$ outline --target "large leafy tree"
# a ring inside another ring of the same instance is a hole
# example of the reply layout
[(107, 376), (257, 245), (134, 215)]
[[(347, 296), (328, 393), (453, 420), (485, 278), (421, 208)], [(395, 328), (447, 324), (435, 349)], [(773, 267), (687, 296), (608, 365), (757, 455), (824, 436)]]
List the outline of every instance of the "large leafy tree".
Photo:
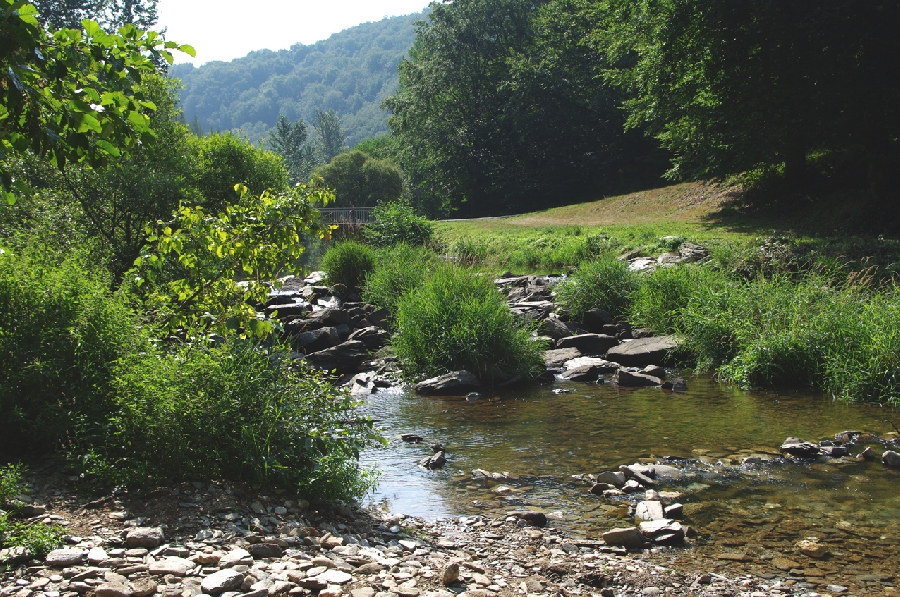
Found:
[(595, 24), (575, 10), (575, 0), (551, 4), (545, 0), (458, 0), (449, 4), (433, 4), (427, 21), (418, 23), (418, 36), (407, 60), (400, 63), (400, 90), (383, 104), (393, 113), (389, 122), (398, 143), (400, 164), (423, 195), (430, 212), (459, 208), (463, 214), (509, 213), (572, 198), (575, 193), (617, 190), (647, 169), (645, 161), (652, 147), (636, 134), (623, 134), (624, 115), (618, 108), (622, 93), (598, 80), (604, 65), (592, 48), (582, 43), (594, 29)]
[[(37, 20), (37, 11), (33, 5), (12, 0), (0, 0), (0, 101), (0, 158), (28, 151), (49, 156), (56, 167), (63, 168), (67, 163), (83, 161), (98, 166), (140, 142), (150, 142), (153, 138), (149, 115), (156, 107), (141, 91), (139, 86), (144, 75), (156, 72), (155, 60), (174, 61), (170, 50), (177, 49), (193, 55), (193, 48), (166, 41), (153, 31), (146, 32), (128, 24), (116, 34), (107, 33), (95, 21), (83, 20), (83, 30), (69, 29), (47, 32)], [(7, 168), (0, 163), (0, 178), (7, 201), (14, 201), (13, 187), (21, 189), (19, 182), (12, 179)]]
[(782, 165), (787, 178), (802, 183), (812, 151), (855, 155), (876, 179), (896, 157), (900, 120), (900, 36), (895, 35), (900, 23), (900, 6), (896, 2), (829, 0), (813, 3), (790, 0), (750, 0), (742, 2), (721, 2), (713, 0), (605, 0), (585, 4), (599, 25), (593, 36), (598, 49), (614, 60), (623, 60), (623, 67), (609, 72), (607, 76), (633, 94), (626, 104), (631, 127), (643, 127), (675, 154), (670, 175), (690, 177), (717, 176), (746, 170), (762, 165)]
[(335, 189), (336, 206), (353, 206), (360, 207), (373, 206), (399, 199), (403, 190), (402, 175), (398, 167), (391, 160), (374, 158), (359, 150), (354, 150), (337, 155), (329, 164), (316, 169), (315, 174), (321, 176), (326, 187)]
[(115, 30), (126, 24), (132, 24), (142, 29), (148, 29), (157, 25), (157, 0), (34, 0), (33, 5), (38, 9), (40, 21), (52, 29), (71, 28), (78, 28), (84, 19), (94, 20), (107, 30)]

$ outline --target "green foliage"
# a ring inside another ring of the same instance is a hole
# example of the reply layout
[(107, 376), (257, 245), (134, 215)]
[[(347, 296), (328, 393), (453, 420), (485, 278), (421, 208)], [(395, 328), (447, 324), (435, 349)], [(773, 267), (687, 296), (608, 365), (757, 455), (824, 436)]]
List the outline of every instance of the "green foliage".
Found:
[(397, 88), (397, 64), (412, 44), (415, 34), (412, 23), (421, 18), (421, 13), (384, 19), (350, 28), (310, 45), (295, 44), (289, 49), (276, 51), (260, 50), (228, 62), (213, 61), (196, 68), (191, 63), (177, 64), (170, 68), (170, 74), (182, 80), (186, 86), (181, 101), (189, 122), (197, 115), (203, 129), (236, 132), (240, 129), (254, 141), (267, 138), (267, 130), (275, 126), (281, 113), (291, 121), (314, 122), (316, 110), (335, 110), (347, 134), (346, 144), (353, 146), (358, 140), (387, 132), (387, 115), (379, 107), (380, 102)]
[(0, 458), (8, 460), (60, 451), (77, 451), (103, 433), (110, 399), (109, 389), (116, 361), (138, 349), (140, 332), (135, 316), (121, 298), (110, 293), (107, 279), (85, 268), (77, 254), (59, 261), (39, 244), (32, 248), (0, 253), (0, 416), (3, 432), (0, 436)]
[(204, 200), (204, 205), (210, 212), (223, 210), (228, 204), (238, 201), (235, 184), (242, 184), (247, 187), (250, 193), (258, 196), (266, 191), (276, 194), (285, 193), (289, 187), (287, 171), (283, 162), (277, 155), (254, 146), (245, 139), (228, 133), (209, 135), (198, 140), (199, 146), (199, 160), (197, 178), (198, 189)]
[(489, 278), (456, 266), (445, 265), (436, 269), (422, 285), (401, 296), (396, 319), (397, 331), (391, 344), (403, 365), (404, 374), (412, 378), (426, 377), (463, 369), (470, 371), (486, 383), (506, 374), (519, 374), (529, 378), (543, 370), (542, 346), (532, 339), (530, 325), (524, 320), (516, 319), (509, 310), (502, 295), (496, 289)]
[(394, 244), (378, 250), (374, 272), (366, 276), (365, 287), (362, 296), (364, 301), (386, 309), (390, 312), (392, 322), (396, 316), (401, 297), (412, 290), (419, 288), (430, 274), (442, 261), (433, 251), (420, 245)]
[(651, 329), (658, 333), (672, 333), (680, 330), (682, 311), (694, 295), (700, 291), (714, 293), (729, 283), (725, 274), (704, 266), (684, 265), (677, 267), (658, 268), (650, 275), (640, 278), (640, 282), (632, 296), (632, 304), (630, 308), (630, 321), (636, 325)]
[(20, 464), (8, 464), (0, 468), (0, 508), (10, 505), (14, 505), (14, 498), (22, 493), (24, 488), (23, 483), (24, 466)]
[[(39, 24), (35, 7), (27, 3), (3, 0), (0, 4), (0, 35), (4, 40), (0, 54), (0, 159), (29, 151), (42, 155), (49, 155), (57, 167), (62, 168), (68, 163), (84, 161), (93, 165), (101, 165), (140, 142), (149, 143), (153, 137), (147, 113), (155, 109), (155, 105), (141, 94), (137, 87), (145, 74), (157, 72), (154, 59), (172, 63), (171, 49), (194, 55), (191, 47), (164, 40), (158, 33), (141, 31), (132, 25), (123, 26), (117, 34), (106, 33), (95, 21), (82, 21), (83, 30), (67, 29), (47, 33)], [(7, 203), (16, 200), (9, 188), (21, 192), (29, 190), (23, 184), (14, 182), (6, 169), (1, 168), (0, 177)]]
[(326, 186), (335, 190), (336, 206), (370, 207), (398, 199), (403, 191), (402, 175), (398, 167), (390, 161), (373, 158), (357, 149), (336, 156), (326, 165), (317, 169), (314, 174), (321, 176)]
[(316, 111), (313, 126), (316, 133), (315, 144), (317, 156), (321, 163), (329, 163), (339, 154), (348, 150), (345, 141), (346, 135), (341, 124), (340, 117), (333, 109)]
[(35, 0), (32, 4), (39, 10), (39, 21), (45, 26), (55, 29), (66, 28), (78, 28), (83, 19), (92, 19), (98, 21), (106, 30), (114, 30), (126, 24), (132, 24), (143, 29), (150, 29), (157, 24), (157, 0), (67, 0), (63, 2), (56, 0)]
[(375, 269), (376, 259), (374, 250), (369, 246), (352, 241), (338, 242), (328, 249), (323, 257), (321, 266), (328, 276), (328, 281), (332, 284), (342, 284), (349, 289), (355, 289), (362, 288), (368, 275)]
[(366, 225), (363, 230), (363, 235), (367, 242), (377, 247), (383, 247), (399, 244), (420, 245), (427, 246), (431, 241), (433, 234), (433, 226), (426, 218), (417, 216), (412, 206), (405, 201), (390, 201), (379, 205), (372, 211), (376, 222)]
[(583, 263), (567, 280), (556, 286), (557, 302), (568, 311), (573, 319), (580, 320), (585, 311), (594, 308), (602, 309), (608, 312), (614, 317), (621, 317), (626, 315), (633, 299), (633, 295), (638, 286), (638, 280), (635, 274), (628, 269), (627, 263), (607, 254), (595, 260)]
[(229, 341), (213, 348), (187, 347), (169, 353), (156, 349), (124, 359), (115, 380), (116, 411), (107, 443), (84, 463), (87, 472), (97, 472), (115, 482), (137, 482), (207, 478), (224, 478), (300, 489), (307, 496), (319, 499), (358, 498), (371, 486), (371, 476), (357, 465), (358, 450), (378, 438), (371, 420), (354, 414), (357, 404), (346, 391), (333, 388), (322, 373), (309, 370), (290, 358), (287, 347), (265, 347), (246, 341)]
[(676, 0), (669, 2), (612, 0), (586, 3), (597, 24), (594, 36), (597, 48), (618, 68), (607, 73), (608, 78), (631, 93), (625, 104), (631, 126), (642, 126), (674, 153), (671, 176), (690, 177), (720, 176), (783, 163), (785, 176), (801, 182), (810, 152), (830, 151), (860, 155), (858, 175), (864, 176), (867, 166), (876, 177), (897, 158), (896, 136), (900, 125), (894, 106), (898, 88), (896, 65), (882, 57), (898, 55), (900, 43), (891, 33), (900, 23), (900, 6), (875, 2), (864, 6), (835, 1), (819, 2), (814, 7), (795, 2), (719, 2), (707, 0)]
[(428, 213), (433, 215), (455, 209), (464, 215), (520, 213), (530, 206), (559, 203), (584, 190), (629, 184), (644, 174), (658, 172), (648, 160), (653, 147), (637, 134), (623, 132), (624, 115), (618, 107), (622, 94), (598, 78), (604, 65), (602, 58), (580, 43), (593, 29), (593, 20), (571, 16), (579, 11), (566, 6), (551, 14), (548, 0), (458, 0), (451, 3), (434, 3), (426, 21), (418, 23), (416, 43), (399, 66), (400, 84), (397, 92), (382, 104), (392, 113), (389, 123), (398, 143), (398, 162), (420, 191)]
[(34, 557), (42, 558), (54, 549), (61, 547), (66, 533), (65, 528), (59, 525), (48, 525), (42, 522), (29, 523), (25, 522), (11, 522), (6, 514), (0, 514), (0, 547), (7, 548), (21, 547)]
[(235, 188), (237, 199), (216, 216), (210, 217), (202, 207), (181, 206), (172, 222), (158, 222), (148, 237), (149, 244), (136, 261), (132, 275), (134, 291), (148, 311), (152, 323), (161, 334), (175, 333), (185, 328), (210, 328), (225, 336), (235, 331), (241, 335), (263, 336), (271, 332), (271, 323), (258, 319), (252, 304), (264, 302), (270, 288), (268, 284), (281, 276), (284, 269), (291, 266), (305, 252), (300, 240), (301, 233), (312, 233), (324, 237), (329, 230), (319, 225), (317, 205), (327, 204), (333, 197), (328, 191), (318, 186), (297, 185), (289, 193), (274, 195), (265, 191), (259, 196), (251, 194), (246, 186), (238, 184)]
[(308, 180), (316, 162), (316, 157), (314, 149), (308, 142), (308, 134), (306, 124), (301, 120), (291, 123), (282, 113), (278, 119), (274, 128), (269, 131), (268, 143), (273, 152), (281, 156), (287, 169), (290, 182), (296, 183)]

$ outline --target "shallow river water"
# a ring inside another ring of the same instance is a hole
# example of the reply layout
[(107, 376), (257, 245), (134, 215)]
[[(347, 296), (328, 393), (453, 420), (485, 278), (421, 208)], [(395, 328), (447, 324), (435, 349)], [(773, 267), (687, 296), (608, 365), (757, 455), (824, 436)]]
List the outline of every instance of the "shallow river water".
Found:
[[(858, 430), (891, 440), (892, 423), (900, 425), (900, 410), (834, 402), (828, 397), (789, 392), (746, 392), (702, 376), (687, 376), (688, 390), (678, 394), (654, 388), (628, 389), (609, 384), (560, 383), (501, 392), (484, 392), (481, 399), (421, 397), (395, 388), (368, 397), (365, 411), (378, 421), (391, 441), (387, 448), (365, 452), (363, 460), (382, 469), (379, 487), (370, 500), (391, 511), (430, 518), (481, 513), (492, 516), (523, 507), (549, 512), (554, 524), (577, 537), (596, 538), (612, 527), (634, 525), (627, 508), (639, 496), (612, 499), (587, 493), (591, 483), (574, 477), (637, 462), (668, 460), (688, 473), (685, 479), (659, 488), (681, 493), (676, 499), (684, 505), (684, 522), (701, 533), (689, 551), (696, 556), (719, 558), (724, 566), (744, 566), (747, 571), (775, 570), (814, 582), (854, 579), (857, 584), (889, 583), (900, 562), (900, 471), (887, 469), (879, 463), (843, 459), (809, 462), (786, 461), (778, 456), (778, 447), (789, 435), (818, 442), (846, 430)], [(792, 556), (797, 541), (814, 536), (830, 547), (831, 556), (815, 563)], [(442, 471), (428, 471), (416, 465), (435, 441), (444, 445), (449, 460)], [(472, 469), (508, 473), (510, 478), (474, 480)], [(411, 445), (398, 439), (401, 433), (417, 433), (425, 440)], [(762, 458), (761, 464), (741, 464), (748, 455)], [(886, 447), (872, 442), (872, 448), (879, 456)], [(852, 456), (864, 449), (862, 444), (850, 448)]]

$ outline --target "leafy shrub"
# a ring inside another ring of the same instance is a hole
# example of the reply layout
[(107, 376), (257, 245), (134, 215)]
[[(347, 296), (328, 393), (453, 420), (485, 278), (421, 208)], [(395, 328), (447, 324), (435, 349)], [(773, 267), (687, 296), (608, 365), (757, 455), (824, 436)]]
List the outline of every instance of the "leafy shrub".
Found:
[(353, 241), (345, 241), (336, 244), (329, 248), (323, 257), (321, 267), (327, 273), (329, 282), (333, 284), (342, 284), (349, 288), (361, 288), (365, 282), (366, 276), (375, 269), (376, 259), (375, 251), (369, 246)]
[[(62, 546), (64, 537), (66, 533), (64, 527), (57, 525), (49, 525), (42, 522), (11, 522), (6, 514), (0, 514), (0, 547), (6, 548), (21, 547), (34, 557), (42, 558), (51, 551)], [(4, 563), (0, 559), (0, 564)]]
[(397, 244), (426, 245), (430, 243), (433, 235), (433, 226), (426, 218), (417, 216), (412, 206), (407, 202), (398, 200), (380, 204), (373, 211), (375, 223), (366, 225), (363, 230), (363, 236), (367, 242), (376, 247), (383, 247)]
[(365, 301), (386, 309), (391, 313), (392, 317), (396, 315), (399, 301), (404, 294), (421, 286), (428, 275), (441, 262), (437, 255), (425, 247), (402, 244), (381, 249), (377, 253), (377, 264), (373, 273), (367, 276), (362, 297)]
[(121, 299), (109, 291), (107, 279), (85, 268), (76, 255), (60, 261), (36, 248), (0, 254), (0, 419), (3, 429), (0, 439), (0, 457), (10, 460), (47, 453), (57, 449), (78, 450), (78, 443), (103, 434), (111, 397), (109, 389), (115, 362), (136, 350), (139, 340), (137, 320)]
[(117, 414), (106, 443), (85, 461), (86, 472), (108, 477), (110, 481), (127, 482), (220, 478), (296, 487), (308, 496), (322, 499), (359, 497), (371, 486), (372, 476), (357, 464), (358, 451), (371, 440), (378, 439), (370, 420), (355, 416), (356, 402), (344, 391), (336, 390), (322, 374), (308, 369), (289, 358), (289, 353), (279, 347), (265, 348), (250, 342), (230, 341), (209, 349), (187, 347), (173, 354), (157, 350), (134, 355), (123, 363), (115, 380)]
[(23, 488), (22, 479), (24, 468), (21, 464), (8, 464), (0, 468), (0, 508), (8, 505), (12, 503), (15, 497), (21, 493)]
[(459, 267), (445, 265), (440, 267), (419, 287), (400, 297), (397, 318), (397, 331), (393, 340), (393, 347), (404, 366), (405, 373), (411, 377), (439, 375), (450, 371), (464, 369), (470, 371), (484, 381), (491, 381), (497, 376), (498, 370), (510, 374), (535, 375), (543, 369), (542, 346), (532, 340), (528, 325), (514, 317), (490, 280)]
[(617, 260), (610, 255), (605, 255), (596, 260), (584, 263), (565, 281), (559, 284), (556, 289), (558, 303), (570, 312), (572, 317), (579, 320), (588, 309), (597, 308), (605, 310), (615, 317), (622, 316), (628, 311), (632, 298), (632, 294), (637, 287), (637, 279), (634, 273), (628, 270), (627, 262)]

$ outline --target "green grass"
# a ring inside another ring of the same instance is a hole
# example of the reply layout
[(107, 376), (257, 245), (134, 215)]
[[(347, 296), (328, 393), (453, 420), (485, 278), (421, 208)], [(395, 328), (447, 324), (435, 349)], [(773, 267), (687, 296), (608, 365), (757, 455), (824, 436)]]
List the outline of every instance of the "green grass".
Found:
[(585, 312), (591, 309), (601, 309), (611, 314), (615, 319), (626, 315), (631, 305), (632, 295), (639, 286), (639, 277), (628, 269), (627, 263), (616, 259), (611, 255), (607, 254), (593, 260), (584, 262), (563, 282), (556, 286), (557, 300), (558, 305), (567, 310), (572, 321), (581, 321)]
[(58, 525), (48, 525), (42, 522), (36, 522), (32, 523), (12, 520), (9, 514), (1, 510), (10, 509), (14, 513), (22, 506), (14, 501), (16, 497), (26, 492), (26, 488), (23, 482), (23, 475), (26, 469), (20, 464), (10, 464), (0, 468), (0, 548), (10, 548), (21, 547), (34, 557), (43, 557), (52, 550), (62, 545), (65, 529)]
[(397, 331), (392, 342), (394, 350), (402, 363), (405, 375), (411, 378), (428, 377), (463, 369), (470, 371), (486, 384), (508, 375), (518, 374), (529, 377), (543, 370), (542, 347), (531, 338), (532, 326), (511, 314), (502, 296), (495, 288), (490, 278), (478, 275), (467, 269), (452, 265), (441, 266), (420, 286), (403, 295), (399, 301), (397, 319)]
[(367, 276), (362, 297), (364, 301), (389, 310), (392, 321), (396, 315), (400, 299), (406, 292), (420, 287), (427, 277), (441, 262), (438, 256), (432, 251), (424, 247), (401, 244), (377, 250), (376, 268)]

